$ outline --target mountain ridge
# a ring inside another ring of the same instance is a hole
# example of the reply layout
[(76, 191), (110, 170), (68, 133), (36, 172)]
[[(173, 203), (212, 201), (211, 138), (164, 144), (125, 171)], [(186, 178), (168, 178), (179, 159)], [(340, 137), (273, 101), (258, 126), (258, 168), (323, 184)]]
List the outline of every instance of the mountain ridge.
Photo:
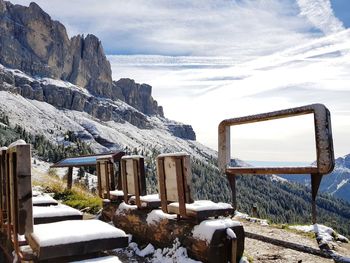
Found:
[[(52, 143), (62, 145), (66, 145), (65, 134), (72, 133), (78, 137), (96, 152), (103, 152), (123, 149), (129, 153), (142, 154), (149, 157), (147, 165), (149, 188), (154, 191), (156, 187), (155, 157), (160, 153), (169, 152), (184, 151), (192, 156), (192, 168), (194, 191), (194, 198), (199, 199), (207, 199), (230, 202), (230, 191), (226, 178), (221, 175), (217, 167), (217, 152), (195, 141), (195, 135), (191, 126), (187, 126), (165, 118), (159, 111), (159, 106), (154, 103), (149, 85), (138, 84), (132, 80), (126, 79), (112, 83), (111, 89), (112, 97), (103, 94), (103, 85), (100, 93), (70, 82), (66, 79), (28, 74), (19, 68), (6, 64), (0, 67), (0, 112), (7, 116), (10, 121), (10, 126), (20, 125), (25, 131), (35, 135), (42, 135)], [(308, 189), (288, 183), (275, 181), (268, 177), (254, 176), (248, 177), (242, 176), (237, 179), (238, 197), (240, 210), (248, 213), (255, 203), (259, 203), (258, 211), (261, 217), (268, 217), (274, 222), (308, 222), (309, 218), (310, 198)], [(334, 220), (341, 233), (350, 234), (350, 227), (346, 223), (350, 218), (346, 211), (350, 211), (350, 205), (323, 194), (318, 207), (322, 209), (319, 220), (330, 223)], [(19, 7), (0, 0), (0, 30), (5, 30), (7, 26), (16, 28), (12, 20), (6, 20), (5, 7), (12, 10), (19, 10), (23, 12), (29, 8)], [(16, 61), (16, 55), (11, 49), (7, 37), (4, 42), (0, 34), (1, 51), (9, 50), (6, 54)], [(41, 11), (34, 4), (31, 8), (40, 13)], [(42, 67), (48, 64), (39, 61)], [(154, 108), (154, 112), (147, 111)]]

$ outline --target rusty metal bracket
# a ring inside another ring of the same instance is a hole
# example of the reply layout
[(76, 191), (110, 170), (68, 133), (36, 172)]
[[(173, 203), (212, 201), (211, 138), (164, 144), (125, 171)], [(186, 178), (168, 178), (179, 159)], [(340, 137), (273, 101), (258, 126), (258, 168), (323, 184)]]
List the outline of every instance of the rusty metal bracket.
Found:
[[(259, 174), (263, 175), (272, 174), (311, 174), (312, 198), (312, 221), (316, 224), (316, 198), (319, 186), (323, 175), (330, 173), (333, 169), (335, 164), (334, 157), (333, 143), (331, 125), (331, 119), (329, 110), (322, 104), (313, 104), (305, 106), (249, 116), (242, 117), (223, 120), (219, 125), (218, 130), (218, 156), (219, 168), (221, 172), (226, 174), (230, 183), (232, 191), (232, 200), (234, 208), (236, 209), (236, 195), (235, 176), (238, 174)], [(230, 166), (231, 157), (230, 136), (230, 127), (238, 125), (246, 124), (304, 115), (313, 114), (314, 120), (316, 147), (317, 158), (315, 166), (295, 167), (234, 167)]]

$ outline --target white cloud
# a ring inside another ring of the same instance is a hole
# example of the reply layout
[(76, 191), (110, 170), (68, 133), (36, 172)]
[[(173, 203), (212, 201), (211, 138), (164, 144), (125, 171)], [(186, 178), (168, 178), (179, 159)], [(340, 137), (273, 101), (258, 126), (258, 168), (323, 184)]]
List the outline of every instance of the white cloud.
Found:
[(307, 17), (311, 22), (316, 27), (322, 30), (326, 34), (330, 34), (338, 32), (344, 30), (344, 27), (342, 23), (339, 19), (335, 17), (331, 5), (330, 0), (296, 0), (301, 10), (301, 14)]
[[(67, 25), (70, 36), (77, 33), (92, 33), (97, 35), (102, 41), (107, 53), (120, 54), (160, 54), (164, 55), (229, 56), (236, 60), (249, 58), (283, 49), (293, 44), (304, 42), (312, 37), (307, 33), (312, 26), (306, 19), (297, 16), (299, 9), (295, 2), (287, 0), (282, 1), (270, 0), (247, 0), (239, 1), (217, 0), (146, 0), (130, 0), (126, 1), (118, 0), (77, 0), (73, 1), (65, 0), (37, 0), (36, 2), (54, 18)], [(31, 0), (14, 0), (14, 2), (28, 5)]]

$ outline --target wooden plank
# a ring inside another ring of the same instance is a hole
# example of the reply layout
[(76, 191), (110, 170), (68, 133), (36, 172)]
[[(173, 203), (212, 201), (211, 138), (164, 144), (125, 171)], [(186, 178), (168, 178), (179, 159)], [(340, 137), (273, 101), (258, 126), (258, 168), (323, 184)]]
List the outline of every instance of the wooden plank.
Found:
[(141, 208), (140, 195), (140, 174), (138, 166), (138, 160), (133, 159), (131, 160), (133, 165), (134, 185), (135, 196), (136, 204), (139, 209)]
[(110, 172), (108, 168), (109, 168), (109, 161), (104, 161), (105, 173), (105, 181), (103, 198), (110, 199), (110, 182), (109, 180), (110, 176)]
[(184, 176), (183, 171), (182, 162), (181, 158), (176, 158), (175, 161), (176, 169), (176, 173), (175, 173), (177, 184), (178, 196), (179, 208), (179, 212), (180, 216), (185, 217), (186, 217), (186, 209), (185, 202), (186, 204), (185, 196), (185, 192), (184, 187), (185, 189), (184, 180)]
[(117, 190), (122, 190), (122, 183), (121, 168), (121, 161), (119, 160), (117, 162), (116, 160), (117, 169), (118, 167), (116, 174), (117, 172)]
[(164, 157), (164, 165), (165, 181), (167, 193), (167, 201), (171, 201), (178, 202), (178, 188), (176, 170), (176, 165), (175, 158), (168, 157)]
[(144, 163), (144, 158), (139, 158), (138, 161), (138, 167), (139, 167), (138, 171), (139, 175), (138, 174), (140, 189), (140, 195), (142, 196), (147, 195), (146, 182), (145, 172)]
[(124, 200), (126, 204), (128, 201), (128, 190), (127, 177), (126, 164), (126, 160), (121, 160), (121, 169), (122, 185), (123, 186), (122, 188), (124, 195)]
[(110, 185), (109, 189), (112, 190), (114, 190), (116, 187), (116, 180), (115, 173), (114, 164), (111, 162), (109, 162), (109, 176), (110, 174), (109, 179)]
[(73, 178), (73, 167), (69, 166), (71, 167), (68, 167), (67, 180), (67, 189), (71, 189), (72, 188)]
[(97, 161), (96, 166), (97, 173), (98, 187), (97, 185), (98, 189), (98, 194), (100, 198), (103, 198), (102, 193), (101, 178), (101, 174), (100, 163), (101, 162)]
[(262, 174), (260, 175), (269, 174), (313, 174), (318, 173), (318, 169), (319, 168), (310, 166), (311, 167), (232, 167), (226, 168), (226, 174), (239, 174), (243, 175), (256, 174)]
[[(207, 210), (198, 211), (192, 210), (186, 207), (186, 213), (187, 217), (191, 217), (196, 218), (199, 222), (208, 218), (211, 217), (228, 216), (233, 214), (234, 213), (234, 209), (230, 208), (226, 209), (208, 210)], [(180, 214), (180, 212), (179, 207), (168, 205), (168, 212), (171, 213), (176, 214)]]
[(233, 263), (238, 262), (237, 259), (237, 238), (233, 238), (235, 239), (231, 239), (231, 253), (230, 262)]
[(6, 190), (7, 199), (6, 202), (7, 221), (7, 236), (10, 237), (11, 235), (11, 191), (10, 168), (9, 170), (10, 164), (10, 154), (8, 153), (6, 153), (6, 171), (5, 169), (7, 185)]
[(121, 237), (117, 238), (109, 238), (86, 241), (59, 245), (44, 247), (39, 247), (39, 250), (37, 250), (39, 260), (45, 260), (78, 255), (83, 255), (101, 251), (117, 249), (118, 248), (123, 248), (128, 246), (128, 237)]
[(107, 191), (109, 194), (108, 175), (108, 170), (107, 163), (105, 161), (99, 160), (100, 167), (100, 171), (101, 181), (100, 179), (101, 185), (101, 198), (106, 198)]
[(57, 222), (67, 220), (83, 220), (83, 215), (61, 215), (63, 216), (47, 217), (34, 217), (34, 223), (35, 225), (42, 224)]
[(18, 145), (16, 148), (16, 167), (18, 190), (18, 217), (19, 223), (18, 233), (23, 236), (26, 233), (33, 233), (33, 224), (32, 201), (32, 195), (31, 172), (31, 154), (30, 145), (26, 145)]
[(192, 180), (192, 179), (191, 160), (189, 155), (185, 155), (181, 157), (183, 158), (182, 159), (183, 167), (182, 165), (183, 171), (184, 184), (185, 197), (186, 203), (192, 203), (193, 201), (191, 192)]
[(125, 162), (126, 171), (127, 185), (127, 193), (131, 195), (136, 195), (136, 184), (138, 180), (137, 175), (137, 163), (135, 168), (134, 164), (134, 160), (132, 159), (123, 159)]
[(5, 150), (1, 150), (0, 153), (0, 231), (3, 227), (5, 222), (6, 204), (6, 182), (5, 163), (5, 158), (6, 152)]
[(167, 191), (165, 181), (164, 162), (164, 158), (157, 158), (157, 166), (158, 182), (158, 186), (160, 194), (161, 203), (162, 211), (166, 213), (167, 213)]
[(18, 200), (18, 187), (17, 166), (17, 159), (16, 152), (11, 152), (10, 155), (10, 171), (11, 171), (10, 175), (12, 184), (11, 187), (12, 194), (11, 199), (12, 204), (11, 209), (12, 216), (11, 214), (12, 237), (11, 235), (14, 244), (14, 248), (17, 254), (19, 254), (19, 243), (18, 239), (19, 229), (19, 217), (18, 213), (19, 209)]

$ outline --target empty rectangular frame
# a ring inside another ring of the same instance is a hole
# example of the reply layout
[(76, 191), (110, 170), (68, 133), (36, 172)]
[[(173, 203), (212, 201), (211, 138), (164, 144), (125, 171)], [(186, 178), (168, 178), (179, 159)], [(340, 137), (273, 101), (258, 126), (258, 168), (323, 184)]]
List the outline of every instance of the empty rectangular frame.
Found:
[[(313, 104), (310, 105), (273, 112), (242, 117), (239, 118), (227, 119), (221, 122), (218, 129), (219, 137), (219, 168), (221, 172), (228, 174), (326, 174), (331, 172), (334, 167), (334, 156), (332, 134), (331, 127), (330, 112), (323, 104)], [(230, 127), (232, 126), (271, 120), (303, 115), (312, 113), (314, 116), (315, 135), (316, 143), (316, 155), (317, 157), (316, 166), (292, 167), (231, 167), (230, 164), (231, 157), (230, 140)]]

